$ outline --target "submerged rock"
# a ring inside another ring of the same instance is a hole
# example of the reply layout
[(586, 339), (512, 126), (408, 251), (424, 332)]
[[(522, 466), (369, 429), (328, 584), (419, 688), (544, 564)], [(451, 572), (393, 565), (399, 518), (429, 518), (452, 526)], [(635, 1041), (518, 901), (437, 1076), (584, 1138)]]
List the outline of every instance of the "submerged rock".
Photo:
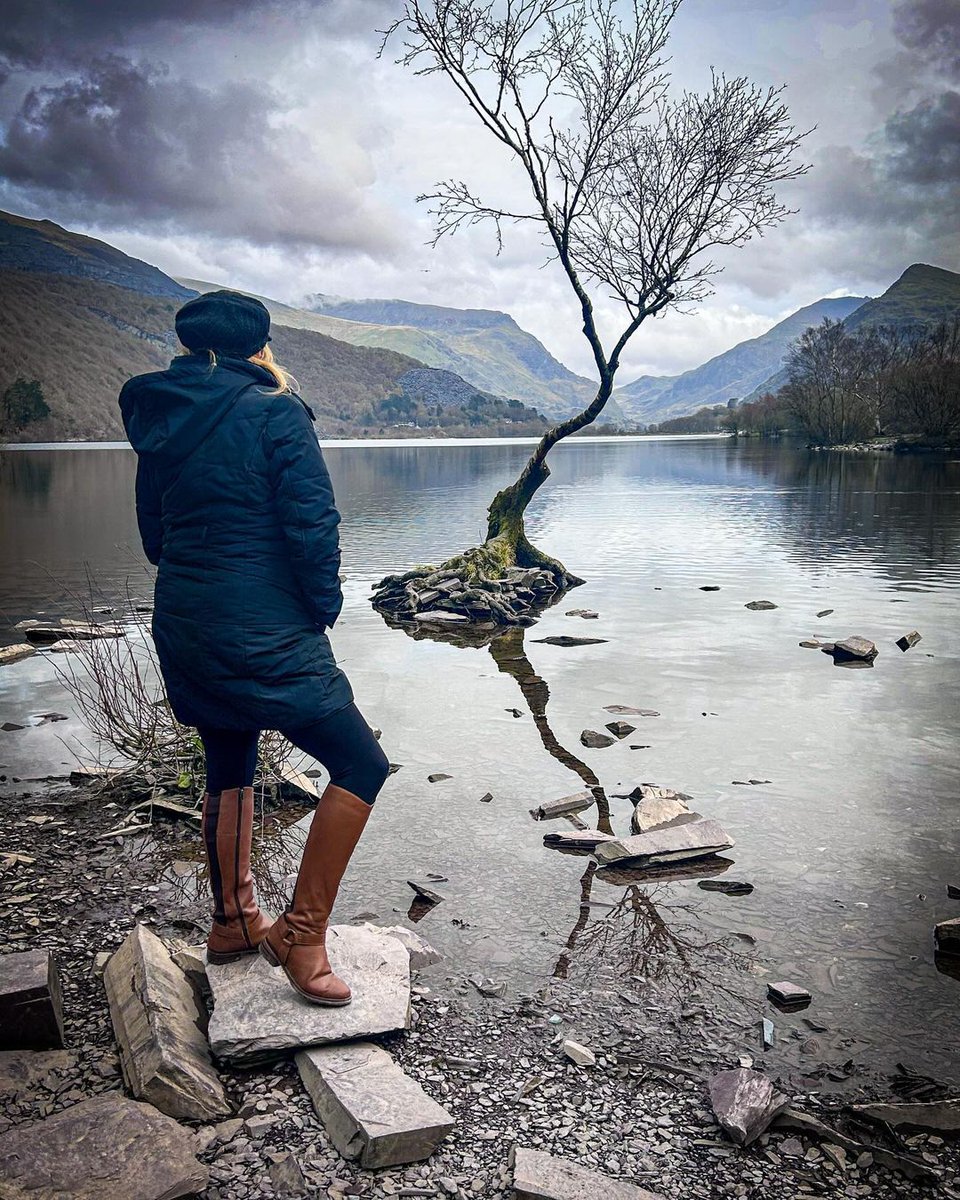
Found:
[(111, 1093), (81, 1102), (33, 1124), (20, 1125), (0, 1137), (0, 1192), (5, 1200), (169, 1200), (202, 1192), (207, 1186), (210, 1172), (195, 1158), (193, 1133), (147, 1104), (127, 1099), (118, 1093)]
[(410, 967), (408, 951), (397, 939), (387, 934), (357, 927), (337, 925), (328, 930), (327, 947), (333, 969), (352, 986), (354, 994), (351, 1004), (334, 1009), (309, 1004), (292, 989), (282, 970), (272, 968), (259, 954), (227, 965), (206, 965), (214, 1004), (207, 1034), (214, 1057), (239, 1066), (275, 1059), (291, 1049), (367, 1037), (410, 1027)]
[(580, 646), (605, 643), (608, 639), (584, 637), (580, 637), (569, 635), (556, 635), (531, 640), (538, 643), (567, 647)]
[(709, 1089), (711, 1105), (720, 1125), (734, 1141), (741, 1145), (749, 1145), (764, 1133), (775, 1117), (790, 1105), (789, 1097), (775, 1090), (770, 1080), (760, 1072), (744, 1068), (720, 1072), (711, 1079)]

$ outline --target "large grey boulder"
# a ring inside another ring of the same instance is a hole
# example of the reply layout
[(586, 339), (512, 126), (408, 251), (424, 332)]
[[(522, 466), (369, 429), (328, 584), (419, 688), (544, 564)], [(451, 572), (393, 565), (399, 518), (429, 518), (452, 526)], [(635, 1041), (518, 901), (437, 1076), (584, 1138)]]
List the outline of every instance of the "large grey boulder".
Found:
[(225, 965), (206, 964), (214, 1005), (208, 1028), (209, 1044), (215, 1058), (238, 1066), (271, 1060), (297, 1048), (362, 1038), (410, 1026), (410, 963), (408, 950), (398, 939), (386, 933), (353, 926), (330, 926), (326, 945), (333, 969), (352, 986), (353, 1000), (346, 1006), (335, 1008), (313, 1005), (293, 991), (282, 970), (270, 966), (259, 954)]
[(741, 1145), (749, 1145), (764, 1133), (775, 1117), (789, 1105), (789, 1097), (777, 1091), (765, 1074), (744, 1068), (721, 1072), (712, 1078), (709, 1085), (709, 1093), (712, 1107), (720, 1125), (734, 1141)]
[(136, 1102), (114, 1092), (82, 1102), (34, 1124), (17, 1126), (0, 1137), (0, 1195), (5, 1200), (170, 1200), (204, 1191), (209, 1179), (208, 1169), (195, 1158), (193, 1133), (147, 1104)]
[(835, 663), (856, 662), (865, 662), (872, 663), (877, 656), (879, 652), (875, 644), (868, 639), (858, 636), (850, 637), (821, 647), (823, 652), (832, 654)]
[(57, 961), (49, 950), (29, 950), (0, 956), (0, 1050), (33, 1049), (53, 1049), (63, 1047), (63, 1019), (61, 991)]
[(332, 1142), (345, 1158), (358, 1160), (362, 1167), (377, 1168), (419, 1161), (428, 1158), (454, 1126), (453, 1117), (400, 1068), (385, 1050), (367, 1041), (303, 1050), (295, 1056), (301, 1079)]
[(572, 1161), (555, 1157), (548, 1153), (515, 1147), (511, 1155), (516, 1200), (664, 1200), (661, 1196), (629, 1183), (587, 1169)]
[(636, 861), (651, 865), (706, 857), (729, 848), (735, 843), (715, 820), (700, 820), (678, 825), (673, 825), (630, 837), (601, 843), (593, 852), (599, 863), (608, 864)]
[(144, 925), (137, 925), (106, 965), (103, 978), (119, 1052), (124, 1079), (133, 1096), (146, 1100), (165, 1113), (178, 1119), (216, 1121), (232, 1112), (225, 1090), (211, 1062), (207, 1043), (202, 1031), (205, 1020), (195, 989), (182, 970), (172, 960), (162, 941)]

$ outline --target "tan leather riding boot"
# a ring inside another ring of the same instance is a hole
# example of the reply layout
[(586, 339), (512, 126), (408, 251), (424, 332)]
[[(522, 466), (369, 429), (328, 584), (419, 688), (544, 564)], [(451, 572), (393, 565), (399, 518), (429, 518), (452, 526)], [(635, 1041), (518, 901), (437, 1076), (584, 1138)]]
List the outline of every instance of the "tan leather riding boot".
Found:
[(213, 923), (207, 942), (207, 958), (210, 963), (223, 964), (256, 951), (270, 924), (270, 920), (262, 914), (255, 899), (251, 863), (252, 834), (254, 817), (254, 789), (250, 787), (204, 795), (202, 817), (203, 836), (214, 903)]
[(290, 908), (272, 926), (260, 944), (260, 952), (272, 965), (282, 967), (295, 990), (312, 1003), (333, 1006), (346, 1005), (351, 999), (350, 987), (333, 973), (327, 954), (325, 943), (328, 922), (344, 872), (368, 820), (372, 807), (351, 792), (331, 784), (327, 786), (319, 800), (307, 838)]

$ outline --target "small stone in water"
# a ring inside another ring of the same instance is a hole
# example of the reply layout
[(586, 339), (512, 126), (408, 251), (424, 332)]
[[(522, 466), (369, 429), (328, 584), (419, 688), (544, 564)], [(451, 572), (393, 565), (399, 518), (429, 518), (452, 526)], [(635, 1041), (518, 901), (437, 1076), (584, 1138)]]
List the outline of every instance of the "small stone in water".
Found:
[(914, 630), (897, 639), (896, 644), (904, 653), (917, 644), (923, 638), (918, 631)]
[(622, 721), (614, 721), (606, 724), (605, 728), (609, 730), (616, 738), (621, 739), (634, 732), (636, 727)]
[(748, 602), (745, 606), (748, 610), (757, 611), (772, 610), (778, 607), (775, 603), (765, 600), (758, 600), (756, 601)]

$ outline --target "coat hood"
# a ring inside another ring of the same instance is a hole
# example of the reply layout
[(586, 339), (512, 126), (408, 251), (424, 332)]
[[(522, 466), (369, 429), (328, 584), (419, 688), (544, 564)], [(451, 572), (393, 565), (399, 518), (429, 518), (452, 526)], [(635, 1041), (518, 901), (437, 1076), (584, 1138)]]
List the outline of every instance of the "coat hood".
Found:
[(188, 457), (226, 415), (242, 392), (255, 383), (270, 389), (275, 388), (275, 380), (266, 370), (244, 359), (220, 357), (212, 370), (206, 353), (175, 357), (167, 370), (134, 377), (124, 385), (119, 400), (123, 422), (129, 441), (138, 454), (150, 456), (166, 465), (174, 465)]

